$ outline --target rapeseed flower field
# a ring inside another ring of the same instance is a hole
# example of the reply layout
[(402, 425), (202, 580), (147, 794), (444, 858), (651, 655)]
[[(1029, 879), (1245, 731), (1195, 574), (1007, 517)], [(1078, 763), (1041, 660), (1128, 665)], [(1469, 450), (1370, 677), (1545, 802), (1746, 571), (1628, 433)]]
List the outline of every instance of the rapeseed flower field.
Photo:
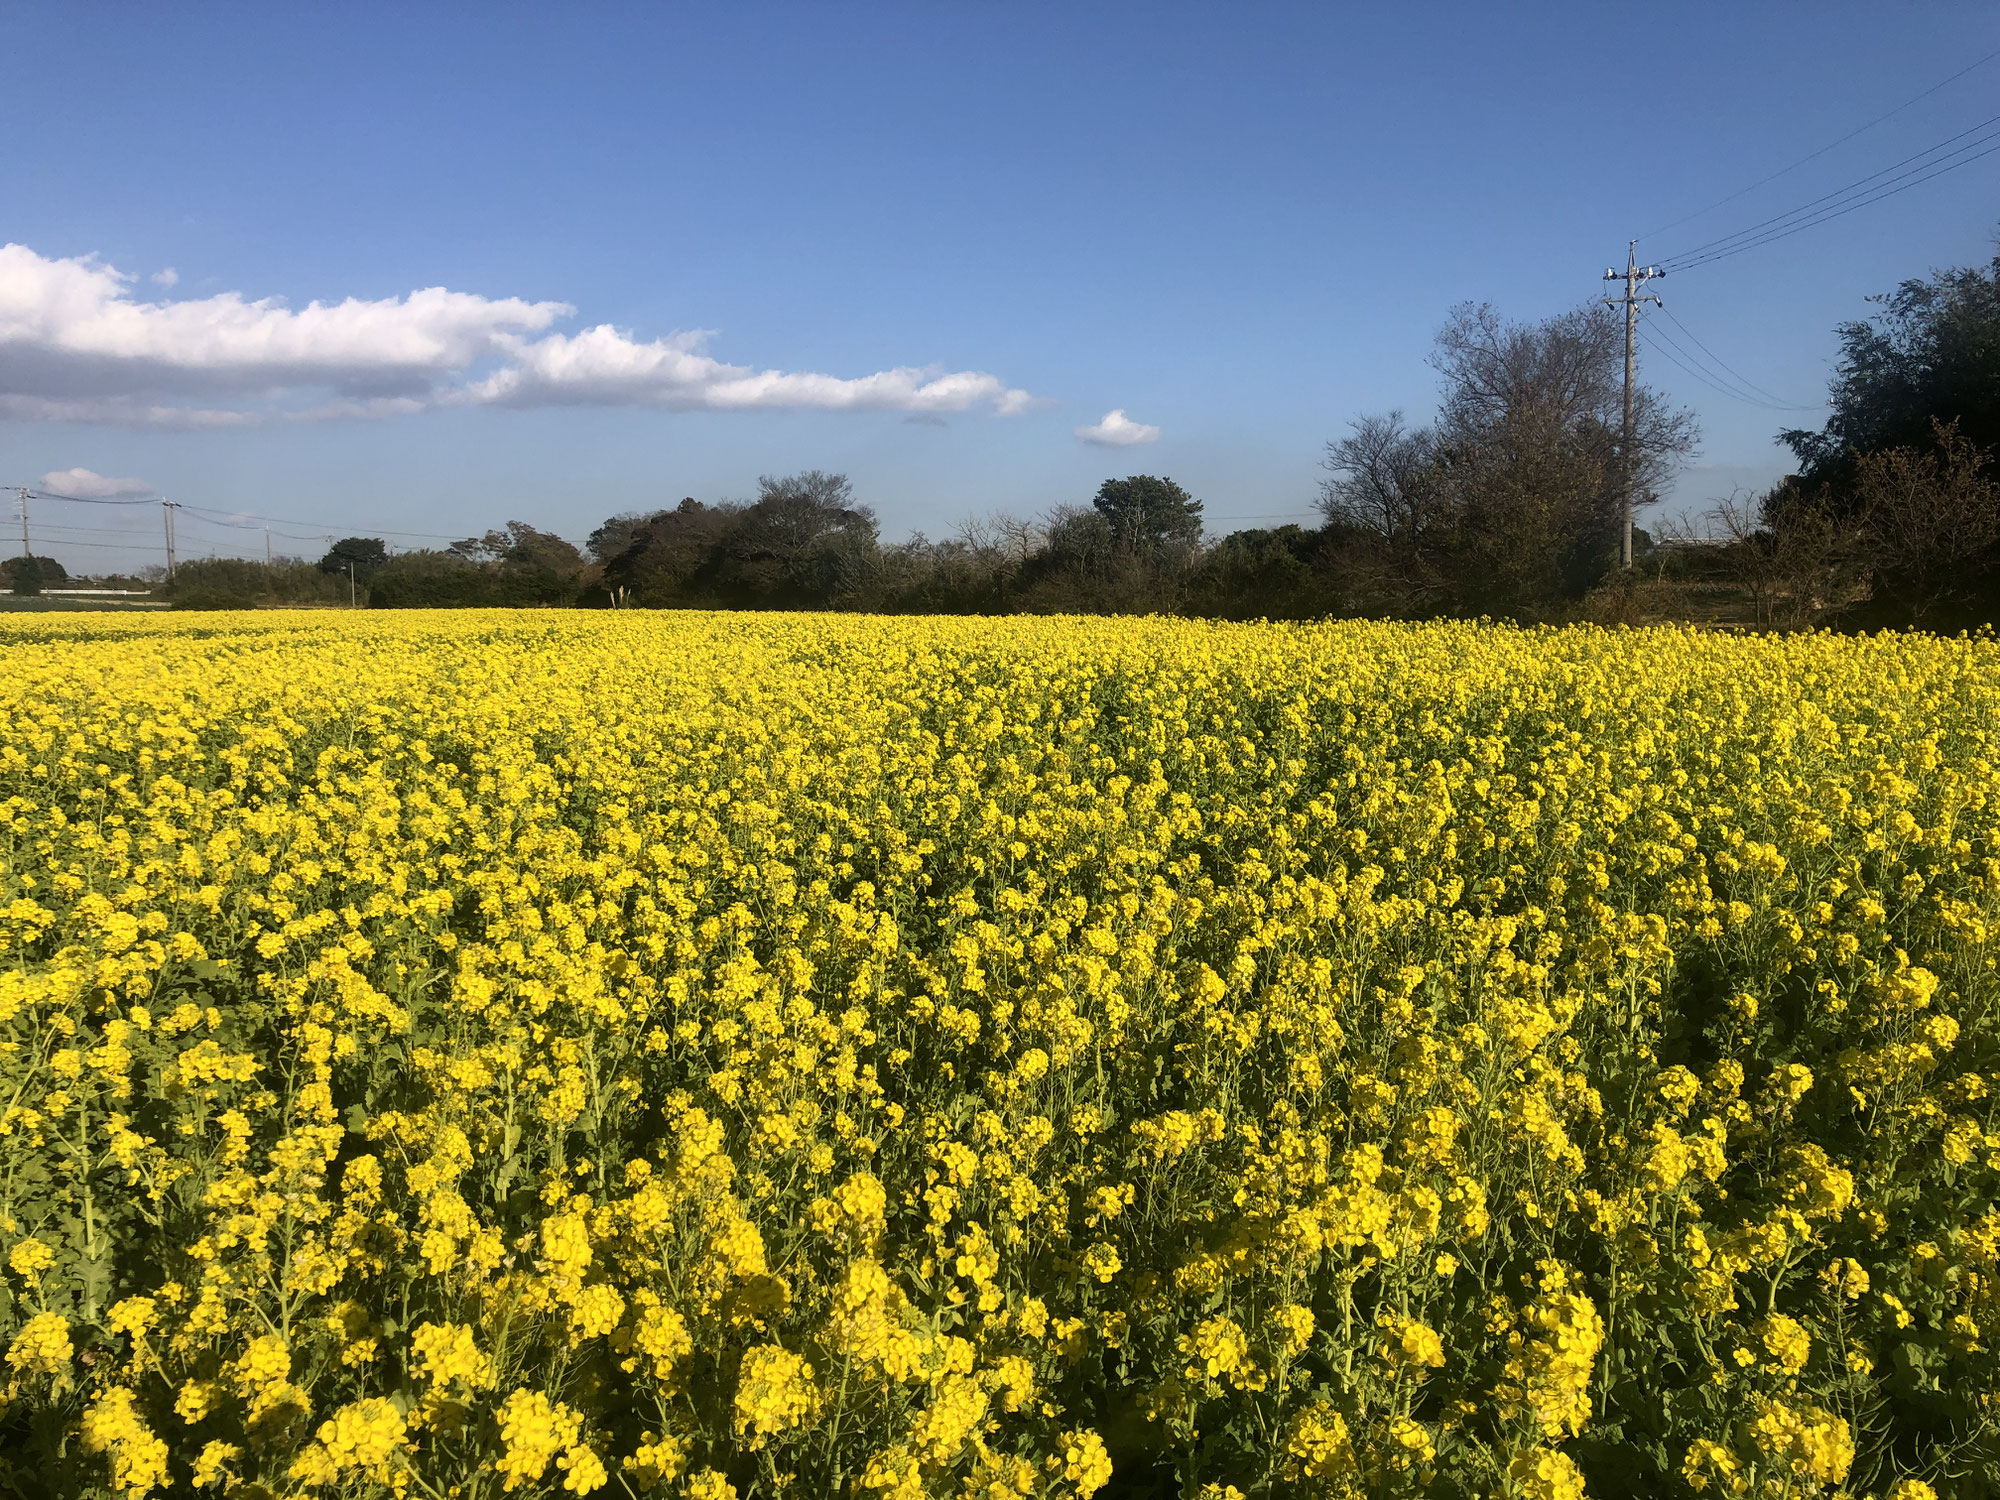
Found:
[(466, 612), (0, 621), (0, 1493), (37, 1495), (854, 1497), (1325, 1496), (1987, 1496), (2000, 1489), (2000, 1129), (1993, 1109), (2000, 884), (2000, 646), (1988, 641), (1413, 625)]

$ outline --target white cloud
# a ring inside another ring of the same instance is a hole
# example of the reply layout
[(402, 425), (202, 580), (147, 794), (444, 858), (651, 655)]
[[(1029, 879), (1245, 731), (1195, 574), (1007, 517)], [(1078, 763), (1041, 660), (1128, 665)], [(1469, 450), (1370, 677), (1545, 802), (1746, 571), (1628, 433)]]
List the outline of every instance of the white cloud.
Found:
[(84, 467), (75, 467), (67, 470), (51, 471), (43, 475), (40, 488), (52, 493), (86, 499), (151, 496), (157, 493), (156, 487), (143, 479), (104, 476)]
[(568, 304), (428, 289), (397, 297), (289, 307), (277, 299), (250, 300), (235, 292), (177, 301), (141, 301), (133, 295), (134, 279), (92, 258), (49, 259), (20, 244), (0, 246), (0, 417), (180, 427), (402, 415), (436, 405), (635, 406), (671, 410), (817, 409), (943, 413), (989, 404), (1000, 415), (1023, 411), (1033, 400), (990, 374), (905, 366), (857, 377), (764, 370), (722, 362), (705, 352), (712, 334), (702, 330), (643, 341), (606, 323), (572, 335), (549, 330), (575, 310)]
[(1100, 446), (1125, 447), (1153, 443), (1161, 437), (1161, 430), (1158, 426), (1134, 422), (1128, 419), (1123, 409), (1109, 411), (1101, 421), (1095, 424), (1076, 428), (1075, 435), (1085, 442)]
[(169, 289), (179, 283), (179, 273), (174, 267), (167, 267), (155, 273), (150, 279), (156, 284)]
[(313, 302), (296, 311), (273, 299), (251, 301), (234, 292), (175, 302), (139, 302), (130, 295), (131, 278), (90, 258), (48, 260), (22, 245), (0, 246), (0, 391), (55, 398), (215, 392), (257, 395), (304, 387), (331, 387), (356, 394), (408, 393), (500, 351), (502, 337), (545, 328), (572, 310), (563, 303), (483, 298), (436, 287), (378, 301)]
[(261, 420), (255, 413), (242, 411), (154, 403), (123, 396), (99, 398), (65, 399), (0, 393), (0, 418), (27, 421), (54, 421), (188, 429), (243, 425)]
[(534, 340), (510, 339), (506, 365), (465, 392), (472, 401), (511, 406), (571, 405), (648, 406), (672, 410), (741, 410), (762, 408), (896, 411), (921, 413), (958, 412), (988, 401), (1003, 415), (1022, 410), (1031, 398), (989, 374), (901, 367), (858, 378), (758, 370), (719, 361), (703, 352), (713, 332), (700, 330), (642, 342), (606, 323), (571, 336), (556, 333)]

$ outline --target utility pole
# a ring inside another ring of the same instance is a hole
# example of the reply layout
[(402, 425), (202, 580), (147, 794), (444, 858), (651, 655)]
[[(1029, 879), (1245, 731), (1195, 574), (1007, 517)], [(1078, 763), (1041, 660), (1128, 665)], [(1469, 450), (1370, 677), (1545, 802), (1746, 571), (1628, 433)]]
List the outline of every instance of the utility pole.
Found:
[(349, 558), (346, 565), (350, 581), (350, 609), (356, 608), (356, 596), (354, 566), (353, 560)]
[(173, 512), (176, 507), (173, 501), (162, 499), (167, 566), (167, 581), (170, 585), (174, 578), (175, 568), (175, 542)]
[(268, 527), (264, 527), (264, 538), (266, 545), (266, 559), (267, 567), (272, 566), (272, 548), (270, 531)]
[(1665, 272), (1656, 266), (1639, 267), (1636, 262), (1636, 244), (1636, 239), (1628, 244), (1628, 264), (1623, 273), (1609, 267), (1603, 275), (1606, 281), (1624, 280), (1624, 296), (1603, 298), (1606, 305), (1622, 305), (1625, 310), (1625, 333), (1623, 407), (1620, 452), (1621, 484), (1623, 502), (1621, 566), (1628, 571), (1633, 565), (1634, 490), (1637, 466), (1634, 461), (1634, 398), (1636, 323), (1639, 304), (1646, 302), (1663, 305), (1657, 295), (1638, 295), (1638, 288), (1647, 282), (1664, 276)]
[(19, 487), (18, 494), (21, 513), (23, 556), (32, 556), (29, 529), (29, 490), (25, 487)]

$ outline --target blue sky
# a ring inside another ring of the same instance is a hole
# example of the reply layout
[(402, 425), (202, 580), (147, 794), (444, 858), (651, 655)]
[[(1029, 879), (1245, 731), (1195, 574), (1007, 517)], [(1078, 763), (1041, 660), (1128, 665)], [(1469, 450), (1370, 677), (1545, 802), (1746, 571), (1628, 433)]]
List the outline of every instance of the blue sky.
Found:
[[(12, 6), (0, 16), (9, 70), (0, 212), (0, 476), (9, 485), (80, 469), (220, 510), (285, 517), (299, 537), (383, 527), (450, 538), (518, 516), (578, 538), (613, 511), (752, 493), (759, 473), (843, 469), (892, 535), (947, 534), (966, 516), (1085, 500), (1107, 474), (1169, 473), (1206, 501), (1212, 530), (1311, 515), (1323, 444), (1360, 410), (1430, 408), (1429, 339), (1454, 302), (1479, 299), (1528, 319), (1594, 296), (1625, 244), (1817, 149), (2000, 46), (1993, 5), (1657, 5), (1634, 24), (1599, 6), (736, 4), (725, 6)], [(2000, 209), (2000, 155), (1818, 229), (1669, 279), (1658, 288), (1687, 328), (1732, 368), (1792, 404), (1822, 396), (1839, 323), (1908, 274), (1989, 258)], [(1803, 203), (2000, 111), (1996, 60), (1787, 175), (1640, 244), (1653, 260)], [(1677, 504), (1766, 483), (1785, 467), (1772, 433), (1816, 418), (1733, 402), (1653, 357), (1644, 374), (1698, 412), (1706, 436)], [(156, 511), (41, 504), (36, 523), (133, 531), (137, 552), (98, 530), (47, 531), (38, 545), (78, 570), (152, 559)], [(183, 517), (182, 553), (262, 551), (262, 536)], [(1109, 434), (1156, 439), (1111, 447), (1078, 436), (1115, 410), (1130, 424)]]

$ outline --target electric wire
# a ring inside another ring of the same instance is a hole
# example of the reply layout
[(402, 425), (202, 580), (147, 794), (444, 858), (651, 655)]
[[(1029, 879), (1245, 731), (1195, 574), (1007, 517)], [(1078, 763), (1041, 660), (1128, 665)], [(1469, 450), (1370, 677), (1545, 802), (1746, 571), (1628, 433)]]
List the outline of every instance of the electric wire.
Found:
[(2000, 132), (1989, 139), (1995, 142), (1973, 155), (1892, 187), (1888, 186), (1870, 196), (1847, 203), (1837, 209), (1692, 261), (1676, 264), (1673, 268), (1678, 271), (1685, 271), (1784, 239), (1900, 194), (2000, 151)]
[(149, 506), (161, 504), (161, 497), (127, 499), (100, 497), (78, 497), (42, 490), (33, 486), (10, 486), (17, 491), (25, 488), (31, 497), (67, 503), (115, 506)]
[[(137, 499), (73, 496), (29, 486), (10, 486), (15, 490), (26, 489), (31, 498), (74, 504), (121, 506), (171, 506), (176, 516), (176, 538), (186, 529), (191, 538), (207, 545), (243, 545), (234, 538), (200, 535), (198, 529), (203, 525), (240, 531), (267, 532), (273, 539), (315, 543), (353, 535), (452, 543), (462, 540), (457, 534), (413, 531), (368, 526), (351, 521), (335, 523), (306, 518), (273, 517), (173, 501), (160, 497)], [(60, 545), (118, 547), (118, 543), (90, 543), (59, 537)], [(135, 536), (130, 546), (143, 549), (160, 545), (156, 539)], [(59, 529), (59, 523), (39, 523), (35, 529), (49, 533)], [(324, 528), (309, 532), (281, 529), (304, 525)], [(581, 548), (588, 544), (573, 538), (561, 539)]]
[(1693, 366), (1675, 354), (1661, 342), (1653, 342), (1650, 347), (1649, 352), (1657, 354), (1681, 370), (1691, 378), (1712, 391), (1739, 400), (1743, 399), (1729, 392), (1702, 374)]
[[(1655, 324), (1651, 327), (1647, 348), (1657, 353), (1709, 389), (1746, 405), (1773, 411), (1788, 411), (1800, 409), (1765, 400), (1732, 388), (1714, 373), (1703, 369), (1698, 357), (1678, 344), (1661, 328)], [(1653, 323), (1649, 314), (1645, 321)]]
[(225, 543), (232, 546), (247, 545), (246, 541), (238, 536), (225, 536), (212, 532), (206, 531), (198, 524), (190, 526), (178, 518), (174, 530), (177, 543), (184, 537), (195, 541), (209, 543)]
[[(1708, 388), (1744, 404), (1766, 409), (1776, 409), (1775, 404), (1731, 386), (1716, 372), (1707, 368), (1692, 352), (1672, 339), (1663, 328), (1649, 326), (1647, 346), (1698, 380)], [(1651, 323), (1650, 313), (1646, 322)]]
[(229, 514), (193, 507), (184, 507), (179, 509), (193, 513), (196, 523), (230, 527), (234, 529), (261, 532), (291, 540), (308, 541), (318, 541), (324, 539), (325, 533), (302, 533), (283, 531), (258, 521), (229, 519)]
[(432, 540), (454, 541), (460, 539), (452, 534), (403, 531), (378, 527), (369, 527), (352, 521), (336, 523), (296, 517), (273, 517), (238, 511), (234, 512), (182, 503), (181, 508), (198, 514), (222, 518), (233, 524), (248, 523), (283, 525), (325, 525), (327, 531), (337, 533), (343, 530), (383, 537), (398, 536)]
[[(246, 524), (253, 521), (260, 524), (318, 525), (316, 521), (274, 517), (255, 516), (242, 512), (232, 512), (180, 502), (165, 501), (163, 497), (136, 499), (120, 499), (66, 495), (29, 486), (13, 486), (14, 489), (26, 488), (31, 498), (78, 504), (109, 506), (155, 506), (165, 503), (174, 505), (178, 511), (224, 519), (226, 524)], [(458, 540), (453, 534), (398, 531), (386, 528), (357, 527), (369, 535), (404, 536), (436, 540)], [(356, 527), (354, 522), (327, 523), (333, 531)], [(314, 540), (324, 532), (293, 539)], [(230, 517), (242, 517), (242, 522), (230, 521)]]
[[(1914, 165), (1971, 135), (1979, 135), (2000, 123), (2000, 115), (1995, 115), (1926, 148), (1784, 213), (1778, 214), (1740, 230), (1702, 242), (1668, 260), (1684, 260), (1759, 231), (1857, 191), (1864, 190), (1877, 179), (1896, 172), (1906, 176), (1923, 170), (1930, 164)], [(1960, 145), (1952, 155), (1971, 147)]]
[(1648, 331), (1647, 348), (1656, 353), (1710, 390), (1745, 405), (1773, 411), (1786, 409), (1732, 387), (1714, 372), (1705, 368), (1694, 354), (1676, 342), (1661, 328), (1652, 325)]
[(80, 547), (97, 549), (126, 551), (143, 550), (148, 546), (157, 547), (160, 543), (156, 537), (150, 544), (136, 541), (131, 543), (113, 542), (89, 542), (66, 539), (58, 539), (57, 545), (63, 548)]
[(1774, 409), (1804, 412), (1824, 409), (1828, 403), (1798, 404), (1790, 403), (1740, 374), (1718, 356), (1663, 303), (1658, 309), (1706, 358), (1713, 369), (1732, 380), (1739, 386), (1762, 399)]
[(2000, 57), (2000, 49), (1996, 49), (1913, 97), (1801, 158), (1694, 212), (1645, 232), (1639, 238), (1646, 239), (1696, 219), (1763, 186), (1820, 157), (1936, 93), (1971, 72)]
[[(53, 549), (64, 550), (73, 547), (85, 547), (100, 550), (156, 551), (162, 544), (157, 532), (71, 525), (67, 523), (39, 521), (33, 527), (36, 540)], [(235, 548), (254, 561), (257, 548), (243, 538), (205, 535), (196, 528), (177, 528), (177, 538), (184, 532), (187, 540), (206, 546)], [(321, 541), (320, 537), (271, 531), (270, 537), (298, 541)]]
[(125, 536), (156, 535), (156, 532), (142, 533), (134, 530), (75, 526), (37, 520), (33, 526), (33, 532), (38, 535), (49, 533), (72, 533), (97, 536)]
[[(70, 496), (27, 486), (31, 498), (92, 505), (155, 506), (165, 503), (172, 504), (178, 513), (212, 520), (220, 524), (256, 529), (266, 526), (291, 525), (324, 526), (326, 530), (303, 534), (272, 532), (296, 540), (318, 540), (327, 534), (345, 531), (371, 536), (402, 537), (450, 542), (462, 539), (455, 533), (435, 533), (370, 526), (352, 521), (330, 522), (307, 518), (262, 516), (252, 513), (200, 506), (187, 502), (164, 501), (161, 497), (133, 500)], [(575, 539), (564, 538), (576, 544)]]
[[(241, 522), (269, 523), (275, 525), (325, 525), (326, 531), (315, 535), (323, 535), (346, 530), (354, 534), (382, 537), (405, 537), (452, 542), (464, 539), (455, 533), (433, 533), (366, 526), (355, 522), (322, 522), (311, 519), (268, 517), (245, 512), (227, 511), (181, 503), (181, 509), (220, 518), (240, 518)], [(582, 547), (583, 542), (573, 538), (559, 538)]]
[[(1684, 272), (1797, 234), (1894, 196), (2000, 152), (2000, 116), (1996, 116), (1936, 146), (1799, 207), (1664, 259), (1661, 264), (1669, 271)], [(1968, 135), (1978, 136), (1938, 155), (1946, 147)], [(1912, 161), (1918, 164), (1898, 171)]]

